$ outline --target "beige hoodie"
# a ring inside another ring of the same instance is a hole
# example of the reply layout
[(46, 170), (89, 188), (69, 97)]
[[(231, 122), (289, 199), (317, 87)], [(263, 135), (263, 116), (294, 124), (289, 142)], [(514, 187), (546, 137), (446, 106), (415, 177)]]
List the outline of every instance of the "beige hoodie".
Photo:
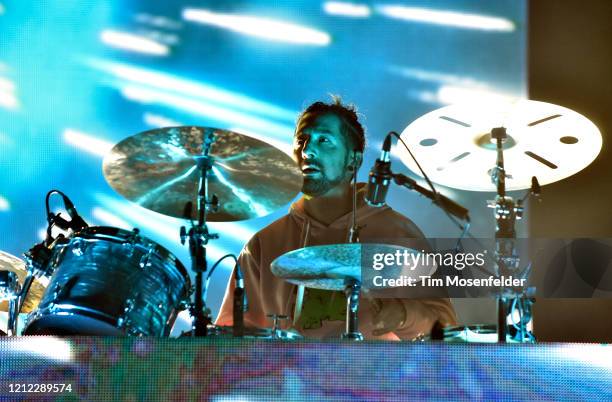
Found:
[[(245, 280), (245, 286), (249, 308), (244, 317), (245, 325), (260, 328), (272, 327), (270, 321), (265, 315), (271, 314), (293, 316), (298, 287), (274, 276), (269, 268), (272, 261), (287, 252), (307, 246), (347, 243), (349, 231), (352, 224), (352, 214), (348, 213), (329, 225), (325, 225), (312, 219), (305, 212), (302, 198), (292, 205), (288, 214), (258, 232), (246, 245), (239, 256), (239, 260)], [(389, 333), (378, 337), (372, 335), (372, 300), (362, 293), (359, 314), (359, 329), (366, 339), (412, 339), (421, 334), (428, 334), (437, 319), (444, 325), (452, 325), (456, 323), (455, 313), (449, 300), (445, 298), (435, 299), (401, 299), (411, 318), (404, 325), (393, 333)], [(402, 244), (402, 239), (411, 238), (423, 238), (423, 234), (413, 222), (387, 206), (380, 208), (371, 207), (363, 202), (364, 187), (360, 186), (359, 195), (360, 205), (357, 210), (357, 224), (362, 227), (360, 231), (360, 240), (365, 243), (373, 243), (377, 241), (388, 243)], [(321, 328), (305, 330), (293, 327), (291, 319), (284, 327), (289, 327), (299, 331), (308, 338), (320, 339), (325, 338), (338, 338), (344, 330), (345, 325), (344, 321), (324, 321)], [(216, 325), (233, 325), (233, 301), (234, 281), (230, 279)]]

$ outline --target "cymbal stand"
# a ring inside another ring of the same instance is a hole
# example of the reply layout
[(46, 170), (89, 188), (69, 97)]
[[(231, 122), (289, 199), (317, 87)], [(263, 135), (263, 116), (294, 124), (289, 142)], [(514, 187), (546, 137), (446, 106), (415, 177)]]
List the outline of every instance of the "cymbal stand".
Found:
[[(345, 339), (359, 341), (364, 339), (362, 334), (358, 331), (358, 319), (359, 301), (361, 286), (361, 282), (356, 279), (347, 279), (345, 283), (345, 294), (347, 299), (346, 312), (346, 319), (345, 332), (341, 335), (341, 339)], [(356, 213), (357, 205), (357, 180), (356, 182), (357, 173), (355, 170), (353, 177), (352, 199), (353, 203), (352, 208), (352, 226), (349, 233), (349, 243), (359, 243), (359, 232), (361, 227), (357, 225)]]
[[(218, 199), (214, 194), (209, 201), (207, 196), (208, 190), (208, 178), (214, 162), (208, 155), (211, 145), (214, 140), (214, 133), (203, 132), (203, 150), (202, 155), (196, 157), (197, 167), (200, 173), (197, 197), (197, 211), (198, 220), (196, 225), (191, 222), (191, 227), (188, 232), (185, 227), (181, 227), (180, 236), (183, 245), (188, 238), (191, 261), (191, 268), (195, 275), (195, 299), (190, 311), (193, 318), (193, 328), (195, 336), (207, 336), (207, 325), (212, 323), (210, 312), (206, 306), (203, 297), (204, 292), (203, 285), (203, 275), (207, 269), (206, 246), (209, 240), (218, 239), (218, 234), (210, 233), (206, 224), (207, 211), (215, 211), (218, 207)], [(185, 207), (185, 217), (190, 219), (192, 207), (190, 201)]]
[(3, 285), (2, 293), (3, 297), (8, 297), (8, 312), (7, 335), (12, 336), (16, 335), (16, 315), (20, 290), (19, 282), (16, 274), (10, 271), (0, 272), (3, 277), (2, 281)]
[[(503, 126), (491, 130), (491, 138), (496, 141), (497, 160), (496, 165), (491, 171), (491, 178), (497, 189), (497, 195), (495, 201), (489, 201), (489, 207), (495, 208), (496, 228), (495, 236), (496, 242), (497, 276), (511, 275), (519, 271), (520, 260), (515, 249), (516, 236), (515, 225), (516, 219), (522, 219), (524, 198), (515, 203), (512, 197), (506, 195), (505, 179), (510, 176), (505, 171), (503, 155), (503, 143), (507, 136), (506, 130)], [(508, 331), (507, 317), (510, 312), (509, 307), (518, 304), (523, 307), (520, 300), (524, 295), (525, 290), (504, 289), (504, 292), (497, 297), (497, 324), (498, 342), (505, 343), (507, 339)], [(523, 308), (519, 308), (521, 315), (519, 325), (520, 338), (522, 342), (527, 332), (526, 325), (522, 316)], [(532, 180), (532, 194), (536, 191), (537, 180), (534, 176)], [(525, 298), (527, 310), (530, 310), (531, 299)]]

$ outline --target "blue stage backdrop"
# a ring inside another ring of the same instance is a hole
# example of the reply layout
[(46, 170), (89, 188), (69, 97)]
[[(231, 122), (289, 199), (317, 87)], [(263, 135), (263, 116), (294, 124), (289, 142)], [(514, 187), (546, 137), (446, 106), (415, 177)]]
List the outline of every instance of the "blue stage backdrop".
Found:
[[(142, 233), (171, 250), (188, 266), (188, 252), (178, 241), (180, 221), (145, 210), (123, 199), (106, 184), (101, 170), (103, 157), (114, 144), (129, 136), (153, 128), (176, 125), (211, 126), (238, 131), (286, 148), (291, 142), (296, 114), (311, 102), (336, 94), (357, 105), (370, 138), (360, 179), (364, 181), (388, 130), (400, 131), (419, 116), (442, 106), (492, 94), (525, 95), (526, 9), (524, 1), (437, 0), (381, 1), (284, 1), (258, 0), (225, 2), (211, 1), (50, 1), (0, 0), (0, 249), (18, 255), (40, 241), (45, 227), (44, 196), (52, 187), (67, 192), (89, 224), (140, 229)], [(428, 236), (459, 236), (459, 231), (446, 216), (420, 196), (392, 188), (388, 203), (414, 220)], [(211, 260), (230, 252), (237, 253), (252, 234), (285, 213), (286, 207), (269, 216), (244, 222), (209, 225), (222, 237), (209, 246)], [(471, 208), (475, 236), (489, 236), (494, 232), (491, 211), (484, 206), (489, 194), (464, 192), (441, 187), (442, 192)], [(227, 262), (212, 279), (209, 300), (214, 314), (219, 307), (231, 265)], [(416, 177), (395, 158), (393, 168)]]

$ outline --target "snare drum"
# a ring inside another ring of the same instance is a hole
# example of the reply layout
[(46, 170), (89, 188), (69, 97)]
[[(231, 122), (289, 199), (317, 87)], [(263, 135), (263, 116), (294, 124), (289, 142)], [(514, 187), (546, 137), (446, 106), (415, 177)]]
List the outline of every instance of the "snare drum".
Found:
[(88, 227), (71, 237), (68, 242), (55, 247), (47, 271), (53, 276), (37, 309), (28, 318), (23, 335), (53, 335), (168, 336), (178, 313), (188, 301), (191, 286), (188, 274), (181, 262), (164, 247), (138, 234), (138, 230), (130, 231), (109, 227)]

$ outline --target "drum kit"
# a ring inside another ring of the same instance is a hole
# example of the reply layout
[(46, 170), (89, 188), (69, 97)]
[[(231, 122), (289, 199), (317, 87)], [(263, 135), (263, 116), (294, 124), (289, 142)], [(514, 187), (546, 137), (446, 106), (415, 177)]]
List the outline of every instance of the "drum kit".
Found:
[[(112, 188), (127, 199), (147, 209), (169, 216), (183, 219), (190, 224), (181, 228), (180, 239), (189, 246), (193, 279), (183, 264), (167, 249), (140, 234), (137, 228), (132, 231), (110, 227), (90, 227), (81, 219), (67, 196), (54, 189), (47, 197), (48, 238), (24, 254), (24, 260), (0, 251), (0, 311), (8, 312), (7, 335), (37, 335), (168, 336), (179, 312), (188, 309), (193, 319), (193, 329), (184, 336), (241, 337), (264, 339), (300, 339), (300, 334), (280, 329), (279, 320), (287, 317), (272, 316), (273, 324), (269, 329), (245, 328), (243, 324), (244, 288), (240, 267), (235, 268), (234, 327), (214, 327), (204, 299), (207, 282), (203, 279), (208, 269), (206, 245), (219, 236), (208, 231), (207, 222), (230, 222), (265, 216), (288, 204), (301, 190), (302, 175), (291, 157), (273, 146), (245, 135), (222, 129), (186, 126), (154, 129), (128, 137), (114, 146), (103, 162), (103, 174)], [(523, 204), (507, 195), (507, 191), (531, 188), (531, 194), (539, 194), (539, 185), (555, 182), (578, 172), (595, 159), (602, 145), (601, 134), (589, 120), (572, 110), (543, 102), (521, 100), (497, 104), (448, 106), (429, 113), (414, 121), (397, 137), (407, 146), (399, 149), (399, 156), (410, 169), (425, 178), (432, 190), (422, 187), (406, 176), (388, 171), (392, 181), (429, 197), (446, 212), (459, 217), (467, 217), (467, 212), (437, 193), (431, 182), (470, 191), (497, 191), (496, 199), (489, 205), (495, 209), (498, 276), (517, 269), (514, 258), (515, 220), (522, 218)], [(276, 259), (271, 266), (272, 272), (280, 278), (305, 287), (347, 291), (347, 310), (345, 339), (363, 339), (358, 329), (357, 315), (362, 284), (358, 228), (354, 225), (350, 243), (305, 248), (292, 251)], [(524, 290), (509, 290), (498, 296), (499, 325), (482, 327), (503, 343), (507, 338), (507, 309), (530, 297)], [(55, 193), (61, 195), (71, 220), (49, 212), (49, 197)], [(478, 331), (471, 328), (454, 328), (446, 335), (455, 340)], [(19, 314), (28, 314), (22, 330), (18, 330)], [(63, 229), (67, 235), (51, 236), (53, 226)], [(421, 165), (412, 157), (409, 148), (418, 154)]]

